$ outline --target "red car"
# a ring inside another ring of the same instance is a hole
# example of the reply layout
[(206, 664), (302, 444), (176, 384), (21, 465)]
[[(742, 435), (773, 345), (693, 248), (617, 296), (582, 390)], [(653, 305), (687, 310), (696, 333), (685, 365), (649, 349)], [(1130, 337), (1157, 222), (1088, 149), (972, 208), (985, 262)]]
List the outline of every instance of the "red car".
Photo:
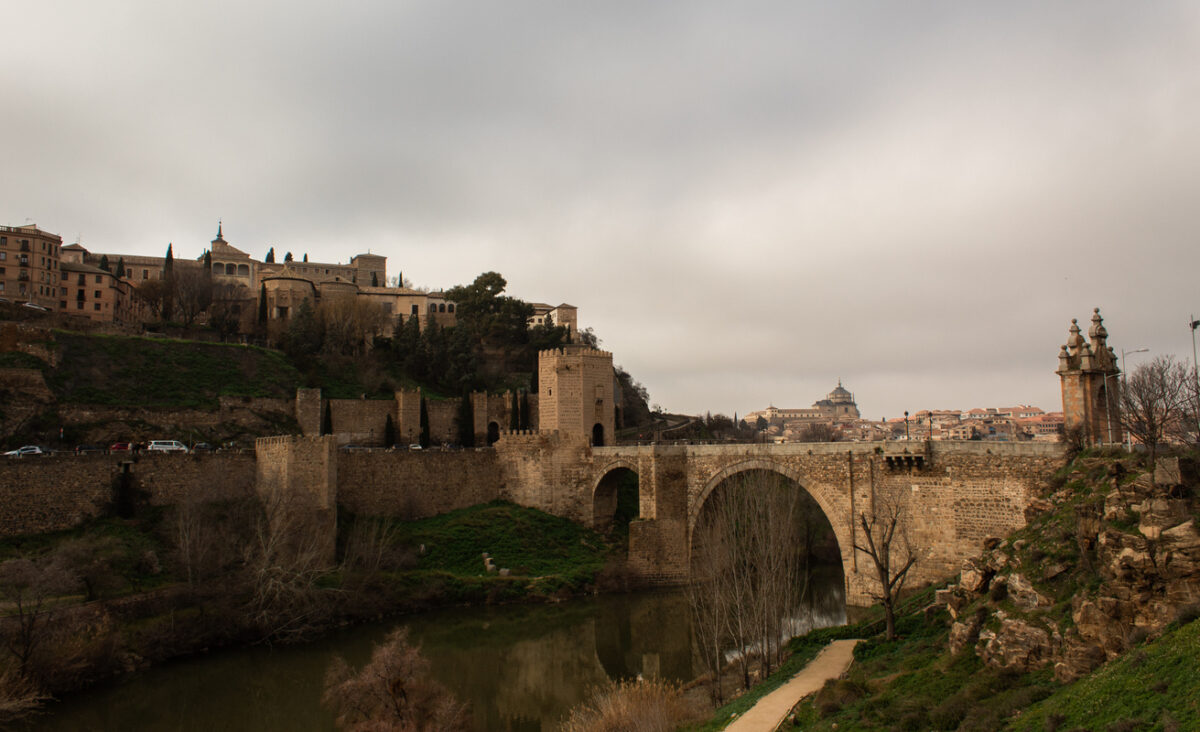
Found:
[(131, 447), (130, 443), (126, 442), (117, 442), (112, 444), (109, 448), (110, 452), (126, 451), (130, 451)]

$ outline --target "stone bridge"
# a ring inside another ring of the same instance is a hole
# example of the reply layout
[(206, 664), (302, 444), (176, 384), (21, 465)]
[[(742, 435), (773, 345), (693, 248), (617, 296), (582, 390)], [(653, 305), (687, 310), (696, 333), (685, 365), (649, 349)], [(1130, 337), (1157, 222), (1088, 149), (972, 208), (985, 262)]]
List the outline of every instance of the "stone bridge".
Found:
[(596, 526), (603, 526), (615, 511), (617, 477), (628, 470), (638, 475), (640, 515), (630, 524), (630, 563), (639, 574), (661, 583), (681, 583), (688, 577), (692, 531), (705, 501), (723, 481), (745, 471), (767, 470), (790, 478), (815, 499), (833, 527), (842, 557), (848, 603), (869, 605), (875, 581), (870, 559), (852, 547), (863, 539), (854, 517), (871, 511), (879, 494), (895, 496), (904, 510), (905, 529), (921, 556), (910, 581), (937, 582), (957, 572), (962, 560), (979, 552), (984, 538), (1005, 534), (1025, 524), (1025, 507), (1065, 459), (1062, 446), (1050, 443), (940, 442), (802, 443), (759, 445), (658, 445), (591, 447), (585, 437), (543, 433), (506, 433), (495, 446), (507, 499)]

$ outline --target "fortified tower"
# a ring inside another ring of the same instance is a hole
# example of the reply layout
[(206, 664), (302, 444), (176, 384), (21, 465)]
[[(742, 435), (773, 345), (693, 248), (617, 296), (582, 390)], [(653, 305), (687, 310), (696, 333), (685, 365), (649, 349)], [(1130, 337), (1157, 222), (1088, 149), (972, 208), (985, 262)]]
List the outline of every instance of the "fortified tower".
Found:
[(538, 400), (539, 430), (573, 434), (590, 435), (593, 446), (601, 446), (614, 440), (615, 406), (614, 375), (612, 354), (580, 345), (568, 345), (562, 348), (539, 352), (538, 369), (539, 396)]
[(1083, 338), (1076, 319), (1072, 319), (1067, 342), (1060, 350), (1057, 373), (1060, 377), (1065, 428), (1068, 432), (1077, 429), (1081, 430), (1085, 446), (1093, 446), (1104, 443), (1116, 443), (1123, 440), (1120, 413), (1120, 371), (1112, 348), (1106, 344), (1107, 332), (1096, 307), (1088, 334), (1089, 342)]

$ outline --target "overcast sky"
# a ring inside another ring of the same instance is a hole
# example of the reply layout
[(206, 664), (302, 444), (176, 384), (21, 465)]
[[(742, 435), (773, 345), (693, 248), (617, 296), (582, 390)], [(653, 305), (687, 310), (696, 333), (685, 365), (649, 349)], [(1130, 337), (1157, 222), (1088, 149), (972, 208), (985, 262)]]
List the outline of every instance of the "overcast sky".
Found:
[(842, 379), (867, 417), (898, 417), (902, 410), (1029, 404), (1060, 410), (1056, 358), (1070, 322), (1101, 307), (1115, 347), (1192, 357), (1188, 315), (1200, 310), (1200, 3), (730, 2), (376, 2), (39, 2), (2, 2), (6, 41), (0, 45), (0, 224), (38, 226), (98, 251), (200, 256), (222, 219), (226, 240), (261, 260), (268, 248), (335, 263), (369, 250), (419, 285), (442, 289), (499, 270), (517, 298), (578, 305), (581, 319), (665, 409), (694, 413), (808, 406)]

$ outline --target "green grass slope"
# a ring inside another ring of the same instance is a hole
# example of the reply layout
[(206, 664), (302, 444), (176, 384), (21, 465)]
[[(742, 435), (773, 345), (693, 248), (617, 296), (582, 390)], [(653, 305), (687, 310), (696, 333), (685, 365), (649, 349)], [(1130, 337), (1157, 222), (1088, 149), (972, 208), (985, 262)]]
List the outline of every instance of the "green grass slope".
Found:
[(1200, 729), (1200, 622), (1193, 621), (1170, 630), (1156, 640), (1113, 660), (1089, 676), (1059, 690), (1010, 723), (1008, 729), (1036, 732), (1049, 729), (1192, 730)]
[(49, 385), (61, 402), (132, 406), (159, 406), (215, 408), (219, 395), (291, 398), (300, 382), (299, 374), (281, 352), (247, 346), (152, 338), (96, 335), (56, 332), (56, 339), (60, 352), (60, 363), (48, 375)]

